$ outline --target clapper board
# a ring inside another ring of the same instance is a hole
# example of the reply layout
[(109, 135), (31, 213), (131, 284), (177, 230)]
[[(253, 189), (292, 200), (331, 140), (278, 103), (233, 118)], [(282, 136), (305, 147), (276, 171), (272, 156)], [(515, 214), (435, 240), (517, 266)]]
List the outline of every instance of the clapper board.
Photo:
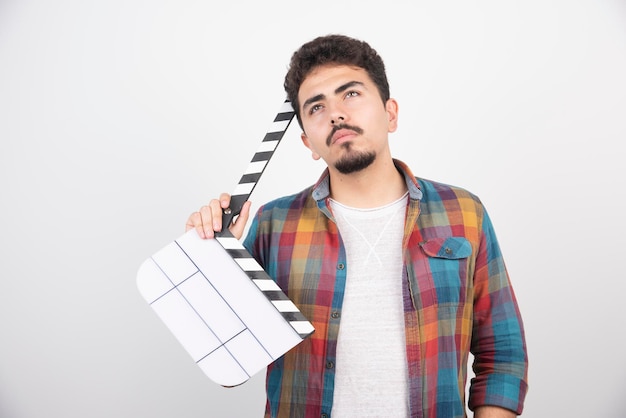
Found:
[(285, 101), (232, 195), (230, 208), (224, 212), (222, 232), (213, 239), (201, 239), (194, 228), (189, 231), (154, 254), (142, 263), (137, 274), (137, 285), (141, 294), (205, 374), (213, 381), (224, 386), (235, 386), (241, 384), (308, 337), (314, 330), (312, 325), (227, 228), (250, 195), (294, 116), (290, 101)]

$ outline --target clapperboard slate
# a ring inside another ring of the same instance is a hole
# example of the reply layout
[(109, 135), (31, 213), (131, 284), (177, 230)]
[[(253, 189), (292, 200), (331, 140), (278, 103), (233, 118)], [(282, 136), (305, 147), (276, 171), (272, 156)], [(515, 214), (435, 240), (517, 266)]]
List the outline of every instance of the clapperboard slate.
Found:
[(137, 274), (137, 285), (141, 294), (202, 370), (212, 381), (224, 386), (240, 385), (309, 336), (314, 330), (312, 325), (226, 227), (238, 213), (254, 188), (294, 115), (290, 102), (285, 101), (231, 197), (231, 206), (224, 214), (224, 231), (214, 239), (201, 239), (194, 228), (160, 250), (142, 263)]

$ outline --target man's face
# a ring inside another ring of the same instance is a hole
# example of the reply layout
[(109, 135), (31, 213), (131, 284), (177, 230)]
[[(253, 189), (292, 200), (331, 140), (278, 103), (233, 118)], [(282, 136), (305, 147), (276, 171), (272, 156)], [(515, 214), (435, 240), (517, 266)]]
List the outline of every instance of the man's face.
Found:
[(397, 124), (397, 104), (392, 98), (384, 105), (377, 88), (368, 75), (366, 71), (360, 68), (341, 65), (320, 66), (306, 77), (300, 87), (298, 98), (301, 105), (300, 111), (304, 130), (302, 137), (304, 144), (311, 150), (314, 159), (323, 159), (329, 167), (345, 174), (359, 171), (371, 165), (380, 154), (389, 153), (388, 142), (388, 133), (395, 131)]

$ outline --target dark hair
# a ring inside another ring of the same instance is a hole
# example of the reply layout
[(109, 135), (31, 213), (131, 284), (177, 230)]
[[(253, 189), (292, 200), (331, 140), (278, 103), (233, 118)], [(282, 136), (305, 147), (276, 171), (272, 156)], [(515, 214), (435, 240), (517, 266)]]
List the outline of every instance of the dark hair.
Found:
[(295, 111), (298, 123), (302, 126), (298, 96), (299, 88), (306, 77), (316, 68), (323, 65), (331, 64), (355, 66), (364, 69), (375, 84), (384, 104), (390, 97), (390, 93), (383, 60), (368, 43), (342, 35), (332, 34), (318, 37), (306, 43), (293, 53), (284, 82), (284, 87), (287, 94), (287, 99), (291, 101)]

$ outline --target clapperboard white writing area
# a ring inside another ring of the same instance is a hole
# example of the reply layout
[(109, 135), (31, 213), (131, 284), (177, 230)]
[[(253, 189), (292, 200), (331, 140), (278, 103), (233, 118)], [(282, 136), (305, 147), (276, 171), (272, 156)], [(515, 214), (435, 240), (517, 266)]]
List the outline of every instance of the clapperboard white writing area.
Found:
[(235, 386), (244, 382), (312, 334), (314, 330), (312, 325), (240, 243), (228, 230), (233, 217), (237, 215), (254, 188), (294, 116), (290, 102), (285, 101), (232, 195), (230, 208), (223, 213), (223, 231), (214, 239), (201, 239), (194, 228), (166, 246), (144, 261), (137, 272), (137, 285), (141, 294), (202, 370), (212, 381), (224, 386)]

